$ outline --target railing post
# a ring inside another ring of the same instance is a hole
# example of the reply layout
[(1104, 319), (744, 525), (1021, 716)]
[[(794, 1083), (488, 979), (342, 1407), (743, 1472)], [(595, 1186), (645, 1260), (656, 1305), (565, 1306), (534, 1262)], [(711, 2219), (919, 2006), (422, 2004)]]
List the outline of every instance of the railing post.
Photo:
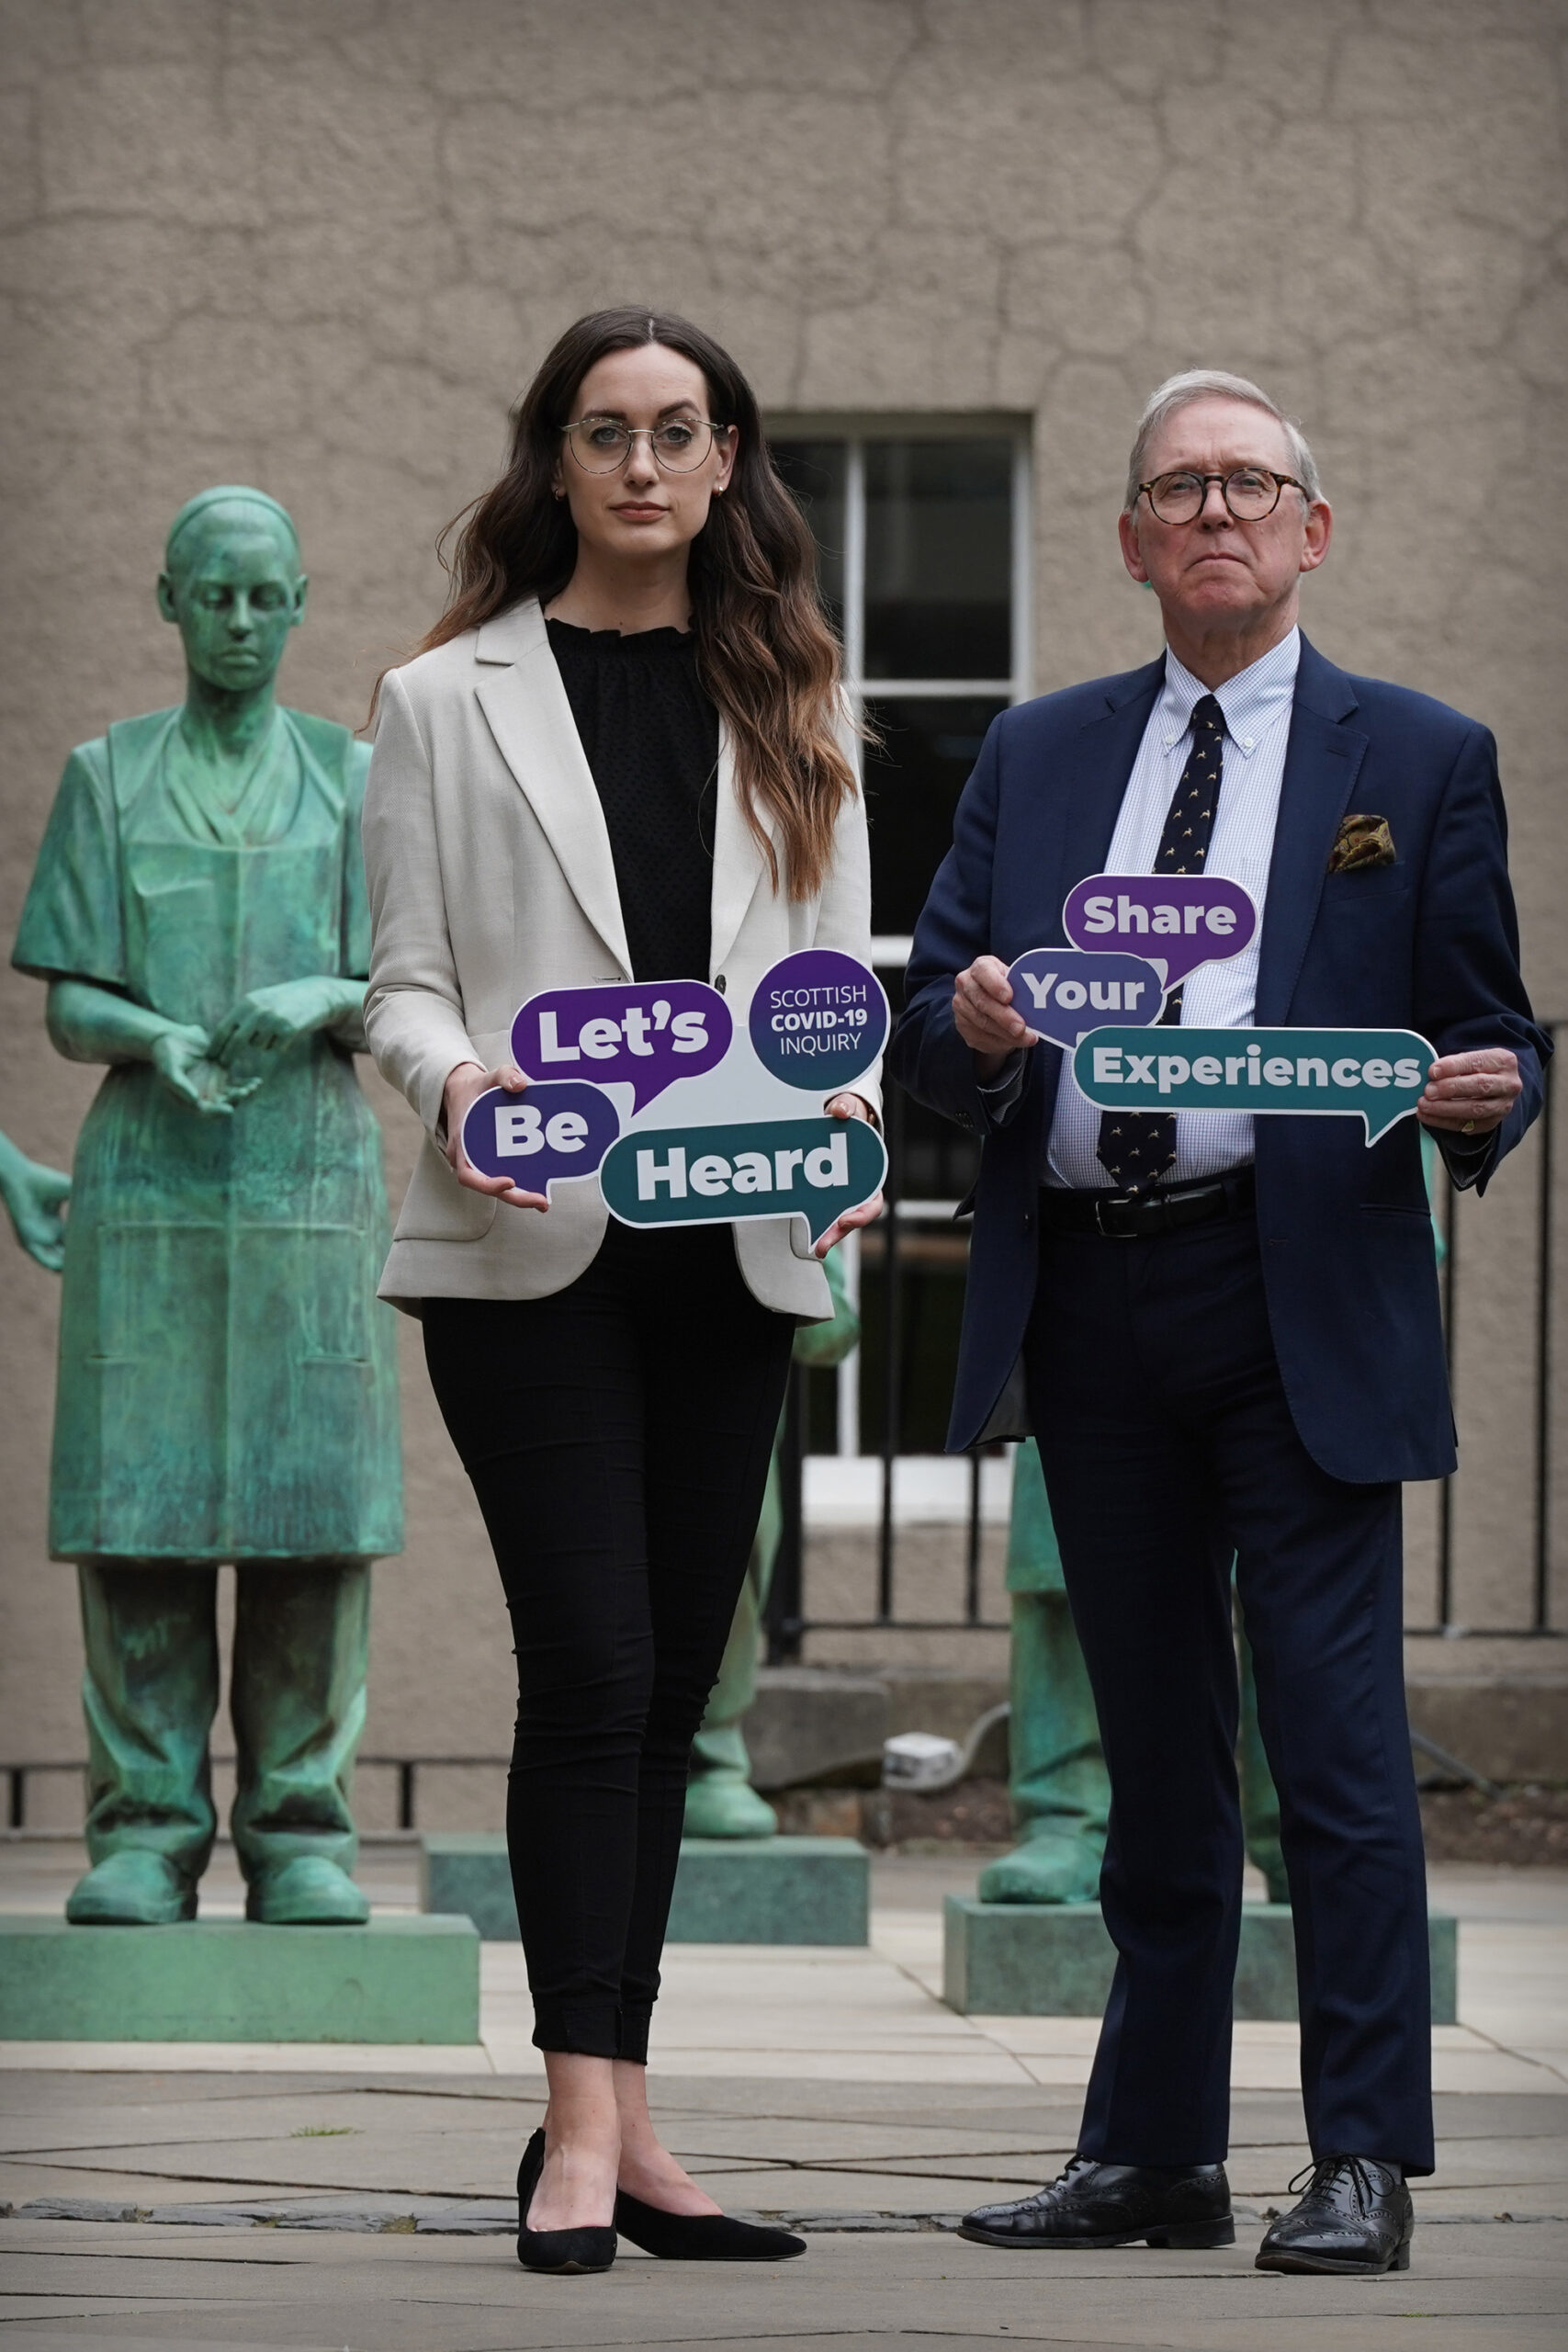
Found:
[[(1459, 1192), (1450, 1180), (1447, 1180), (1446, 1248), (1442, 1283), (1444, 1340), (1450, 1397), (1454, 1396), (1457, 1251)], [(1441, 1481), (1438, 1498), (1438, 1625), (1445, 1629), (1452, 1623), (1453, 1473)]]
[[(1535, 1566), (1532, 1627), (1538, 1634), (1551, 1631), (1551, 1602), (1552, 1395), (1554, 1169), (1553, 1164), (1553, 1063), (1549, 1061), (1543, 1073), (1543, 1097), (1540, 1120), (1536, 1358), (1536, 1464)], [(1556, 1045), (1556, 1023), (1550, 1032)]]
[(779, 1544), (764, 1613), (769, 1664), (790, 1664), (800, 1657), (803, 1628), (804, 1477), (807, 1372), (803, 1366), (792, 1365), (786, 1388), (785, 1408), (779, 1442), (781, 1526)]
[(901, 1152), (904, 1125), (902, 1092), (895, 1086), (886, 1099), (888, 1163), (884, 1221), (884, 1379), (881, 1503), (878, 1551), (877, 1619), (887, 1623), (893, 1617), (895, 1549), (894, 1495), (896, 1464), (901, 1431), (902, 1377), (901, 1373), (902, 1320), (899, 1294), (897, 1203), (901, 1187)]

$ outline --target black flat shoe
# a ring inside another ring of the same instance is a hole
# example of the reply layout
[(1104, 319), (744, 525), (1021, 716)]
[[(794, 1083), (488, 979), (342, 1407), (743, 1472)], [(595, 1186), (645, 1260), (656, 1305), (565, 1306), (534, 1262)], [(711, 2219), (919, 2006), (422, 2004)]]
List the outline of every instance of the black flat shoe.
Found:
[(1235, 2228), (1226, 2174), (1220, 2165), (1168, 2168), (1113, 2165), (1075, 2154), (1058, 2179), (1025, 2200), (976, 2210), (965, 2217), (958, 2234), (970, 2241), (999, 2247), (1086, 2249), (1116, 2247), (1140, 2240), (1156, 2248), (1202, 2249), (1235, 2244)]
[(1348, 2154), (1332, 2154), (1315, 2163), (1307, 2188), (1293, 2210), (1269, 2225), (1255, 2261), (1258, 2269), (1284, 2272), (1371, 2276), (1409, 2269), (1414, 2217), (1411, 2194), (1398, 2168), (1376, 2160)]
[(518, 2218), (517, 2256), (521, 2265), (531, 2271), (566, 2275), (603, 2272), (611, 2267), (616, 2253), (616, 2230), (612, 2224), (539, 2232), (527, 2227), (526, 2217), (542, 2172), (545, 2155), (545, 2133), (541, 2128), (530, 2138), (520, 2165), (517, 2185)]
[(806, 2241), (782, 2229), (743, 2222), (726, 2215), (677, 2215), (650, 2205), (623, 2189), (617, 2189), (615, 2212), (615, 2230), (649, 2255), (662, 2258), (720, 2261), (770, 2261), (794, 2257), (807, 2251)]

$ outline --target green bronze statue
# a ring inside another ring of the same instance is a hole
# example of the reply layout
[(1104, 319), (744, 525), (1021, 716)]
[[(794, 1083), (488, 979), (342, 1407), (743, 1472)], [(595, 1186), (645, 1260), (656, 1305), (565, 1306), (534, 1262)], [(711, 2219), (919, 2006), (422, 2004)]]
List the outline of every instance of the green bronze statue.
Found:
[(88, 1871), (69, 1897), (67, 1917), (82, 1924), (152, 1924), (191, 1918), (216, 1829), (208, 1741), (220, 1691), (214, 1593), (220, 1562), (238, 1570), (231, 1705), (239, 1778), (231, 1825), (253, 1919), (298, 1925), (363, 1920), (349, 1781), (364, 1718), (370, 1561), (402, 1545), (400, 1453), (390, 1311), (373, 1298), (388, 1230), (379, 1131), (354, 1073), (369, 940), (357, 821), (368, 754), (344, 728), (277, 706), (273, 681), (307, 596), (296, 533), (287, 512), (261, 491), (226, 486), (193, 498), (174, 519), (156, 594), (163, 616), (181, 631), (187, 672), (184, 706), (118, 722), (67, 761), (21, 922), (13, 961), (48, 982), (48, 1034), (65, 1057), (110, 1066), (80, 1133), (66, 1241), (51, 1502), (51, 1554), (78, 1566), (86, 1658), (84, 1691), (89, 1746)]
[(62, 1215), (70, 1199), (71, 1179), (67, 1174), (29, 1159), (6, 1136), (0, 1132), (0, 1193), (19, 1245), (42, 1267), (56, 1273), (62, 1270), (64, 1254), (64, 1227)]
[[(740, 1596), (717, 1679), (694, 1747), (684, 1817), (684, 1835), (694, 1838), (766, 1838), (776, 1833), (777, 1815), (750, 1784), (751, 1769), (741, 1722), (755, 1698), (758, 1671), (765, 1652), (763, 1620), (783, 1530), (779, 1444), (775, 1440), (761, 1510)], [(819, 1370), (836, 1366), (852, 1351), (861, 1335), (858, 1313), (844, 1289), (836, 1252), (824, 1261), (834, 1308), (831, 1321), (800, 1327), (792, 1351), (795, 1363)]]
[[(1036, 1444), (1030, 1439), (1016, 1456), (1006, 1582), (1011, 1600), (1011, 1708), (1010, 1719), (1010, 1794), (1020, 1843), (981, 1871), (977, 1891), (983, 1901), (1033, 1904), (1096, 1902), (1111, 1796), (1093, 1699), (1072, 1622)], [(1241, 1679), (1241, 1723), (1236, 1753), (1247, 1855), (1264, 1875), (1271, 1902), (1289, 1901), (1279, 1837), (1279, 1805), (1258, 1731), (1254, 1679), (1245, 1637), (1237, 1634)]]

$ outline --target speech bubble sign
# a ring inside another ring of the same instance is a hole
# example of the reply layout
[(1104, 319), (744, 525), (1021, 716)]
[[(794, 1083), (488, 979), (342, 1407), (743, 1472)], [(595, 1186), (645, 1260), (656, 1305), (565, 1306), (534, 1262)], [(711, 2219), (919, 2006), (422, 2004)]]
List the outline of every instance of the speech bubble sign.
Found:
[(1369, 1146), (1416, 1109), (1436, 1053), (1428, 1042), (1409, 1029), (1269, 1028), (1237, 1029), (1173, 1027), (1152, 1034), (1134, 1027), (1107, 1025), (1085, 1037), (1075, 1049), (1072, 1072), (1082, 1093), (1102, 1108), (1143, 1111), (1223, 1110), (1266, 1115), (1360, 1115)]
[(1082, 1036), (1111, 1018), (1134, 1025), (1157, 1022), (1165, 999), (1159, 970), (1145, 958), (1121, 954), (1093, 953), (1065, 947), (1031, 950), (1008, 967), (1015, 1008), (1036, 1035), (1071, 1051)]
[(613, 1215), (625, 1224), (639, 1227), (719, 1223), (798, 1215), (806, 1217), (814, 1244), (841, 1214), (871, 1198), (881, 1187), (886, 1170), (886, 1153), (876, 1132), (863, 1120), (805, 1116), (783, 1121), (750, 1122), (628, 1133), (609, 1148), (599, 1173), (604, 1197)]
[(1202, 963), (1235, 956), (1251, 942), (1258, 925), (1257, 905), (1243, 886), (1216, 876), (1099, 876), (1082, 881), (1067, 895), (1063, 912), (1064, 930), (1072, 945), (1092, 951), (1119, 951), (1143, 956), (1163, 967), (1167, 990), (1173, 989)]
[(874, 971), (854, 958), (836, 949), (809, 949), (791, 955), (771, 967), (757, 985), (749, 1010), (749, 1033), (757, 1057), (772, 1075), (792, 1087), (827, 1092), (870, 1069), (884, 1047), (889, 1023), (888, 1000)]
[(607, 983), (543, 991), (524, 1002), (513, 1023), (512, 1046), (517, 1064), (532, 1080), (579, 1078), (597, 1086), (623, 1082), (632, 1087), (637, 1113), (679, 1079), (700, 1076), (718, 1064), (730, 1046), (734, 1025), (723, 996), (706, 984), (685, 979), (654, 983)]
[(594, 1175), (619, 1133), (620, 1123), (614, 1103), (599, 1088), (583, 1080), (535, 1081), (520, 1093), (494, 1088), (479, 1096), (464, 1116), (462, 1135), (464, 1150), (476, 1169), (489, 1177), (506, 1176), (519, 1190), (547, 1194), (553, 1182)]

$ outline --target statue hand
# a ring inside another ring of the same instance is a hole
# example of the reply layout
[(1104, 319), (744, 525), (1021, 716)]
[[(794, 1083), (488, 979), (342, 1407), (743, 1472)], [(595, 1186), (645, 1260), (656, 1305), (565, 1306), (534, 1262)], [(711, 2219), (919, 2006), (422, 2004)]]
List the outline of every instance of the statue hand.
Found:
[(207, 1033), (192, 1026), (173, 1026), (155, 1038), (149, 1058), (163, 1083), (176, 1098), (203, 1114), (230, 1115), (238, 1094), (226, 1084), (223, 1073), (210, 1060)]
[(305, 978), (255, 989), (242, 999), (217, 1026), (208, 1049), (213, 1061), (228, 1068), (243, 1052), (271, 1058), (344, 1015), (344, 984), (322, 976)]
[(62, 1213), (71, 1193), (71, 1178), (61, 1170), (23, 1159), (1, 1187), (18, 1243), (36, 1262), (51, 1272), (60, 1272), (63, 1264), (64, 1238)]

